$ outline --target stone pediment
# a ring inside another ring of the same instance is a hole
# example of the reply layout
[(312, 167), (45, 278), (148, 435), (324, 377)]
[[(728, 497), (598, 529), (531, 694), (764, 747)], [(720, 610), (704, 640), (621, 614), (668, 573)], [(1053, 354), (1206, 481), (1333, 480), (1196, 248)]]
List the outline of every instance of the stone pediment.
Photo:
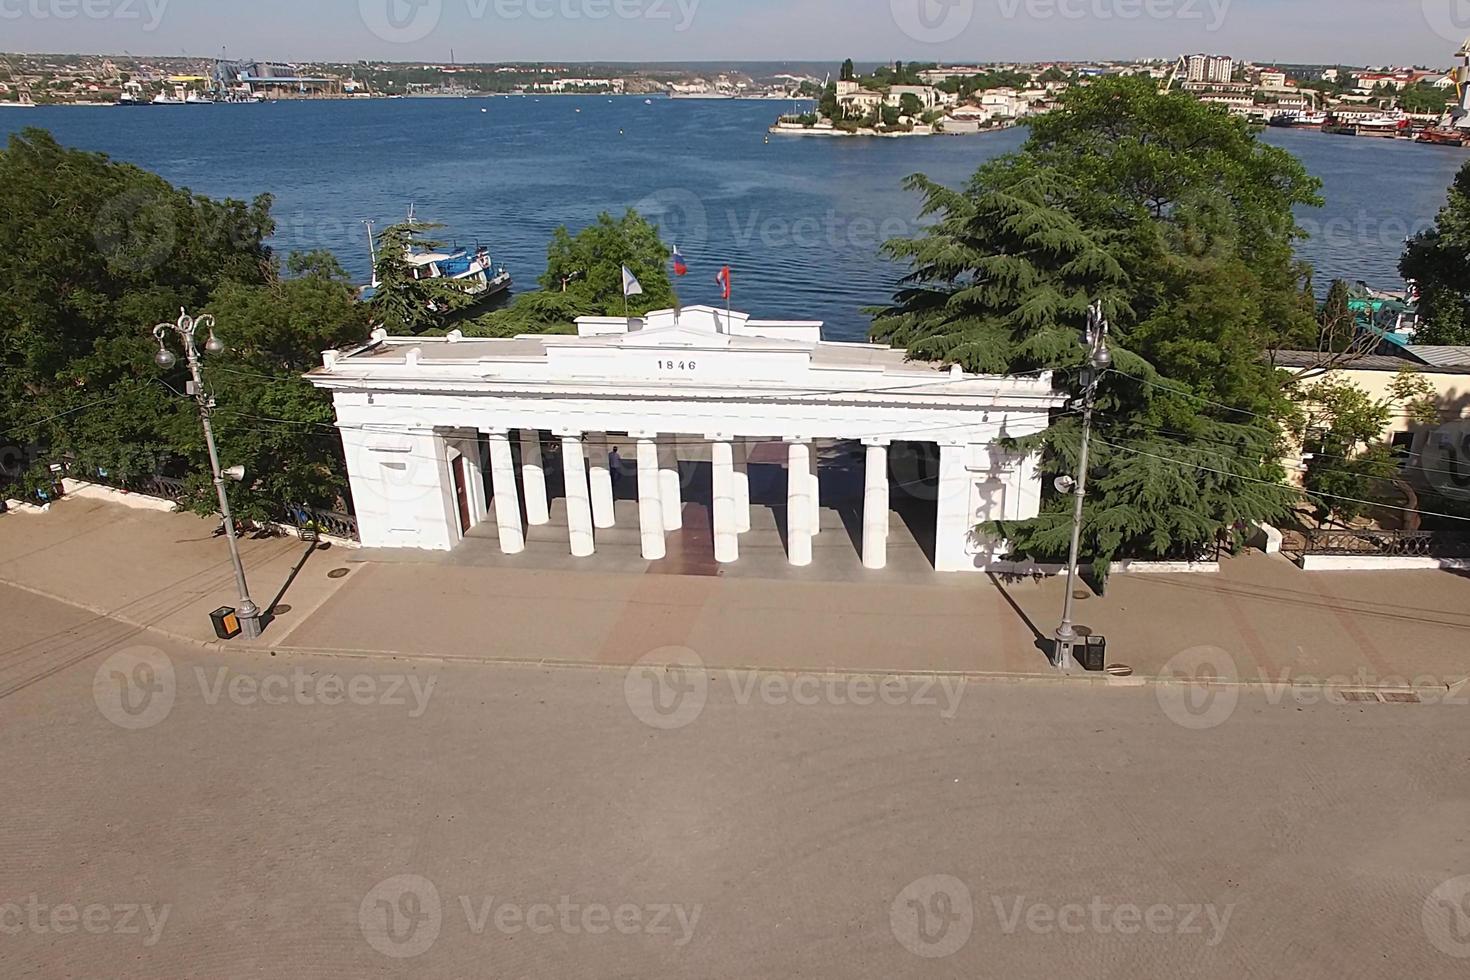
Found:
[(678, 327), (671, 326), (646, 329), (608, 339), (610, 346), (629, 348), (665, 347), (704, 348), (724, 348), (729, 346), (730, 335), (692, 328), (681, 323)]

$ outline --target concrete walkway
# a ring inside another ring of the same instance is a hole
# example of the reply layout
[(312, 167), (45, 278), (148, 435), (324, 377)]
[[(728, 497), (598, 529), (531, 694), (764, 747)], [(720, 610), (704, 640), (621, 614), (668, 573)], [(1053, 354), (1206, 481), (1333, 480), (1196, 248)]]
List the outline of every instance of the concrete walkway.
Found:
[[(279, 592), (276, 618), (260, 644), (274, 650), (561, 664), (624, 665), (646, 659), (677, 662), (693, 656), (706, 666), (878, 673), (941, 672), (1052, 678), (1044, 653), (1062, 604), (1063, 582), (932, 574), (920, 584), (908, 574), (844, 581), (674, 574), (651, 567), (602, 571), (596, 558), (573, 569), (479, 562), (460, 555), (383, 560), (342, 548), (310, 553), (295, 539), (245, 541), (245, 556), (257, 602), (266, 607)], [(1109, 662), (1130, 666), (1137, 677), (1208, 676), (1256, 684), (1326, 682), (1342, 688), (1455, 687), (1470, 674), (1470, 577), (1452, 572), (1306, 573), (1280, 558), (1252, 555), (1227, 562), (1221, 575), (1117, 575), (1103, 597), (1080, 592), (1079, 622), (1110, 640)], [(69, 499), (43, 514), (21, 512), (0, 517), (0, 581), (197, 643), (212, 641), (209, 611), (235, 602), (224, 542), (211, 536), (213, 524), (190, 516), (151, 513), (95, 501)]]

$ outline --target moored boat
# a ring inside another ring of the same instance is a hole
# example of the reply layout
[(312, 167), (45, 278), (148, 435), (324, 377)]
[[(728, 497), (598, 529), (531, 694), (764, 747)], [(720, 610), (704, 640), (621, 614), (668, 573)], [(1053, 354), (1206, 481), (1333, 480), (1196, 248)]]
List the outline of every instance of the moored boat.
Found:
[[(415, 280), (445, 279), (472, 298), (471, 308), (477, 307), (504, 294), (513, 287), (512, 278), (506, 269), (495, 265), (488, 250), (481, 245), (474, 250), (461, 249), (445, 252), (411, 249), (404, 256)], [(380, 286), (377, 273), (378, 263), (372, 222), (367, 222), (371, 257), (374, 272), (372, 284), (363, 290), (363, 299), (372, 296)], [(413, 224), (415, 220), (414, 212), (410, 208), (409, 223)]]
[(1437, 126), (1424, 129), (1417, 134), (1415, 138), (1417, 142), (1458, 147), (1464, 146), (1468, 134), (1464, 131)]

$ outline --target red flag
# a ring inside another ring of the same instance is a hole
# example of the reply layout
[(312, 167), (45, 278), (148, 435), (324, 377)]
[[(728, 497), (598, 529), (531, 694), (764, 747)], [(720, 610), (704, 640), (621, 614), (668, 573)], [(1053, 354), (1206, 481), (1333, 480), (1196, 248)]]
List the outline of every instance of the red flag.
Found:
[(732, 294), (732, 286), (731, 271), (729, 266), (724, 266), (718, 275), (716, 281), (722, 288), (722, 299), (729, 301)]

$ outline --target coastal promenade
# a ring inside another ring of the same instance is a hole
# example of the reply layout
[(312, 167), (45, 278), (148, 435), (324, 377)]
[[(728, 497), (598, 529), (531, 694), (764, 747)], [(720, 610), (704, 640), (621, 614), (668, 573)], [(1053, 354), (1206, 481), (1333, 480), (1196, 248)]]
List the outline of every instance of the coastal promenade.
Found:
[[(1289, 683), (1372, 690), (1424, 689), (1430, 698), (1458, 689), (1470, 672), (1470, 577), (1448, 571), (1305, 573), (1281, 558), (1253, 554), (1227, 561), (1220, 575), (1115, 575), (1103, 597), (1084, 590), (1078, 621), (1110, 640), (1109, 662), (1133, 668), (1131, 679), (1077, 673), (1058, 681), (1043, 653), (1061, 607), (1063, 583), (896, 571), (870, 576), (795, 570), (774, 560), (739, 578), (683, 573), (676, 566), (621, 568), (614, 554), (579, 565), (535, 544), (517, 564), (483, 549), (409, 560), (338, 547), (312, 551), (295, 539), (273, 538), (242, 543), (255, 600), (276, 613), (259, 643), (261, 651), (615, 668), (639, 662), (692, 662), (715, 668), (879, 674), (935, 673), (1067, 683), (1144, 683), (1204, 676), (1268, 689)], [(46, 513), (20, 511), (0, 516), (0, 582), (197, 646), (216, 646), (208, 612), (236, 600), (225, 548), (206, 520), (78, 498), (59, 502)], [(58, 665), (39, 652), (34, 658), (0, 667), (0, 689), (27, 682)]]

